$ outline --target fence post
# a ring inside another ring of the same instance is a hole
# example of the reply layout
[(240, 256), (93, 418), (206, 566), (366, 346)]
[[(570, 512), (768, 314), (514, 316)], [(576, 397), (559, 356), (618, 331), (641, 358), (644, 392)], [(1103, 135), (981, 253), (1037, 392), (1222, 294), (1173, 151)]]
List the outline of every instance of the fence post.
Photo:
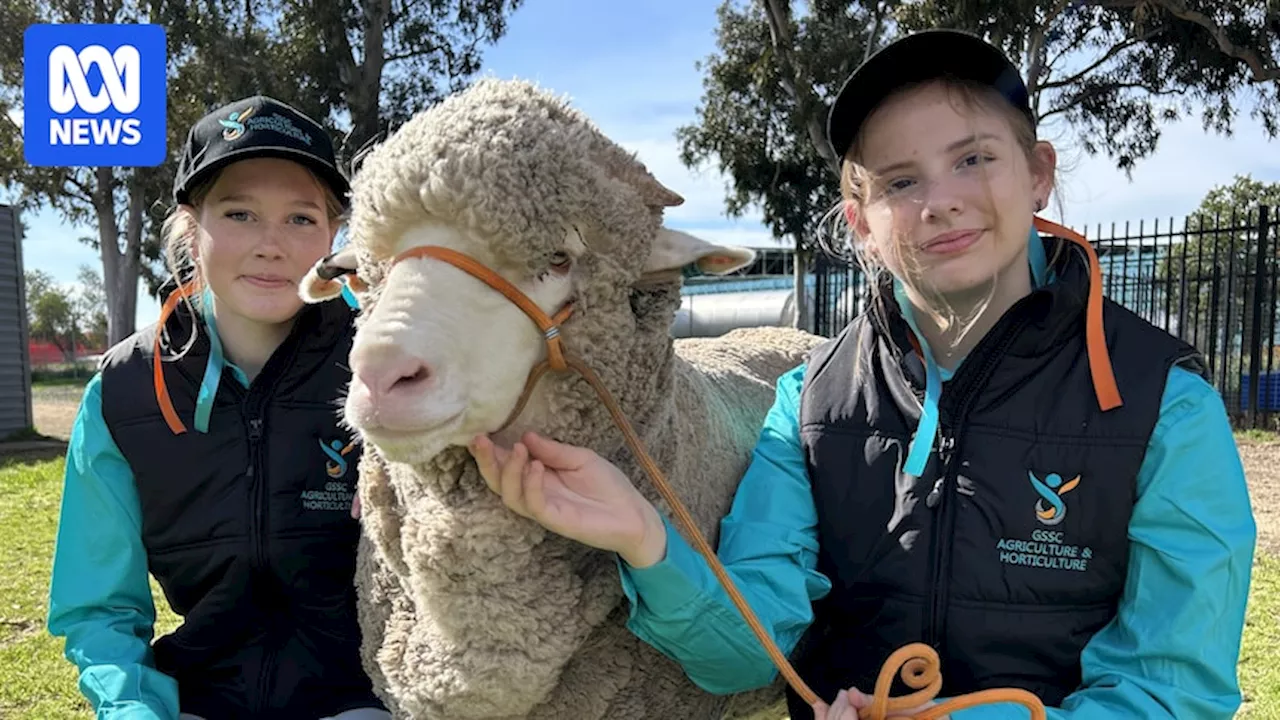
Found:
[[(829, 321), (830, 310), (827, 306), (826, 299), (830, 270), (829, 261), (823, 252), (815, 252), (814, 265), (815, 289), (813, 306), (810, 310), (811, 327), (805, 328), (818, 335), (829, 336), (824, 327)], [(795, 292), (800, 293), (807, 292), (807, 273), (803, 276), (798, 269), (795, 276), (799, 279)], [(796, 298), (798, 308), (802, 298)]]
[(1261, 330), (1263, 289), (1265, 285), (1264, 277), (1266, 270), (1266, 249), (1270, 225), (1267, 205), (1259, 206), (1253, 300), (1251, 327), (1251, 338), (1249, 379), (1250, 409), (1251, 414), (1250, 427), (1257, 428), (1259, 409), (1264, 395), (1261, 391), (1260, 365), (1262, 345), (1262, 334)]

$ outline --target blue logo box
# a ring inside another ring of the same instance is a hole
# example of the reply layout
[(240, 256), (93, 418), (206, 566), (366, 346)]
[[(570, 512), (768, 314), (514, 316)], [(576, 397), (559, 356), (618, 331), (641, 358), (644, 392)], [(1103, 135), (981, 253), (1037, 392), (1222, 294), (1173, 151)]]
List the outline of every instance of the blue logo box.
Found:
[(156, 24), (39, 24), (28, 27), (24, 35), (23, 137), (25, 161), (34, 166), (155, 166), (165, 162), (167, 109), (166, 38), (164, 28)]

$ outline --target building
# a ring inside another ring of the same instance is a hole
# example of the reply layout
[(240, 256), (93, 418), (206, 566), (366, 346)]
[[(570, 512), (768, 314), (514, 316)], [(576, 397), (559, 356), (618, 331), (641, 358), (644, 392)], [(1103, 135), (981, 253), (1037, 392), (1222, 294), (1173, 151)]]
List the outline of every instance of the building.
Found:
[(20, 219), (16, 208), (0, 205), (0, 441), (18, 432), (33, 427), (30, 363), (28, 353), (28, 333), (21, 246), (22, 234)]

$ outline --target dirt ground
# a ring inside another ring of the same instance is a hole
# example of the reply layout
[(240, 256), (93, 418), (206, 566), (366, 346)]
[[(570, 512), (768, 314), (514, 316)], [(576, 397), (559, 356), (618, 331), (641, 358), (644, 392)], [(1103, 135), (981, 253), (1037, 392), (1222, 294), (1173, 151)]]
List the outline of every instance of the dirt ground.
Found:
[[(1260, 440), (1242, 437), (1239, 446), (1253, 500), (1253, 508), (1259, 529), (1259, 547), (1273, 553), (1280, 553), (1280, 440)], [(33, 405), (37, 432), (47, 436), (67, 440), (76, 415), (82, 388), (74, 386), (37, 387)]]
[(78, 408), (83, 388), (75, 385), (59, 386), (36, 387), (33, 392), (33, 411), (36, 430), (43, 435), (68, 441)]
[(1252, 507), (1258, 527), (1258, 547), (1272, 553), (1280, 553), (1280, 485), (1280, 441), (1261, 441), (1241, 440), (1238, 445), (1250, 488)]

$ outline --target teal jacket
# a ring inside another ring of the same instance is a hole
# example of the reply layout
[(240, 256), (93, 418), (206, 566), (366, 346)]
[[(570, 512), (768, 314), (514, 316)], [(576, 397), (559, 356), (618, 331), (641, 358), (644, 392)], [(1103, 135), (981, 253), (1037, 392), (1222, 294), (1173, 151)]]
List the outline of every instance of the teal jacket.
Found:
[[(47, 624), (50, 634), (65, 637), (65, 656), (79, 668), (79, 689), (102, 720), (175, 720), (180, 715), (177, 681), (155, 669), (150, 647), (156, 614), (149, 579), (146, 548), (142, 544), (141, 510), (130, 467), (115, 444), (102, 416), (100, 374), (88, 382), (72, 431), (66, 461), (62, 499), (53, 560)], [(209, 362), (214, 365), (225, 362), (218, 343), (214, 341)], [(227, 362), (238, 382), (248, 388), (248, 377), (238, 368)], [(201, 395), (211, 402), (216, 390), (214, 386)], [(216, 329), (210, 320), (205, 327), (216, 340)]]
[[(1128, 530), (1131, 546), (1126, 589), (1115, 619), (1094, 636), (1082, 654), (1083, 685), (1058, 708), (1047, 709), (1051, 720), (1098, 720), (1144, 718), (1231, 719), (1242, 700), (1236, 672), (1256, 534), (1244, 473), (1222, 400), (1213, 386), (1186, 370), (1174, 368), (1168, 378), (1158, 421), (1137, 479), (1137, 498)], [(751, 461), (728, 514), (722, 521), (717, 555), (781, 650), (788, 654), (813, 619), (811, 603), (827, 594), (832, 583), (817, 571), (816, 515), (799, 438), (798, 405), (804, 374), (804, 365), (781, 376)], [(692, 681), (712, 693), (733, 693), (768, 685), (778, 673), (706, 563), (667, 520), (668, 552), (659, 563), (641, 570), (618, 561), (622, 585), (631, 605), (628, 627), (640, 638), (683, 666)], [(1029, 717), (1021, 706), (990, 705), (952, 713), (953, 720), (1003, 720)]]

